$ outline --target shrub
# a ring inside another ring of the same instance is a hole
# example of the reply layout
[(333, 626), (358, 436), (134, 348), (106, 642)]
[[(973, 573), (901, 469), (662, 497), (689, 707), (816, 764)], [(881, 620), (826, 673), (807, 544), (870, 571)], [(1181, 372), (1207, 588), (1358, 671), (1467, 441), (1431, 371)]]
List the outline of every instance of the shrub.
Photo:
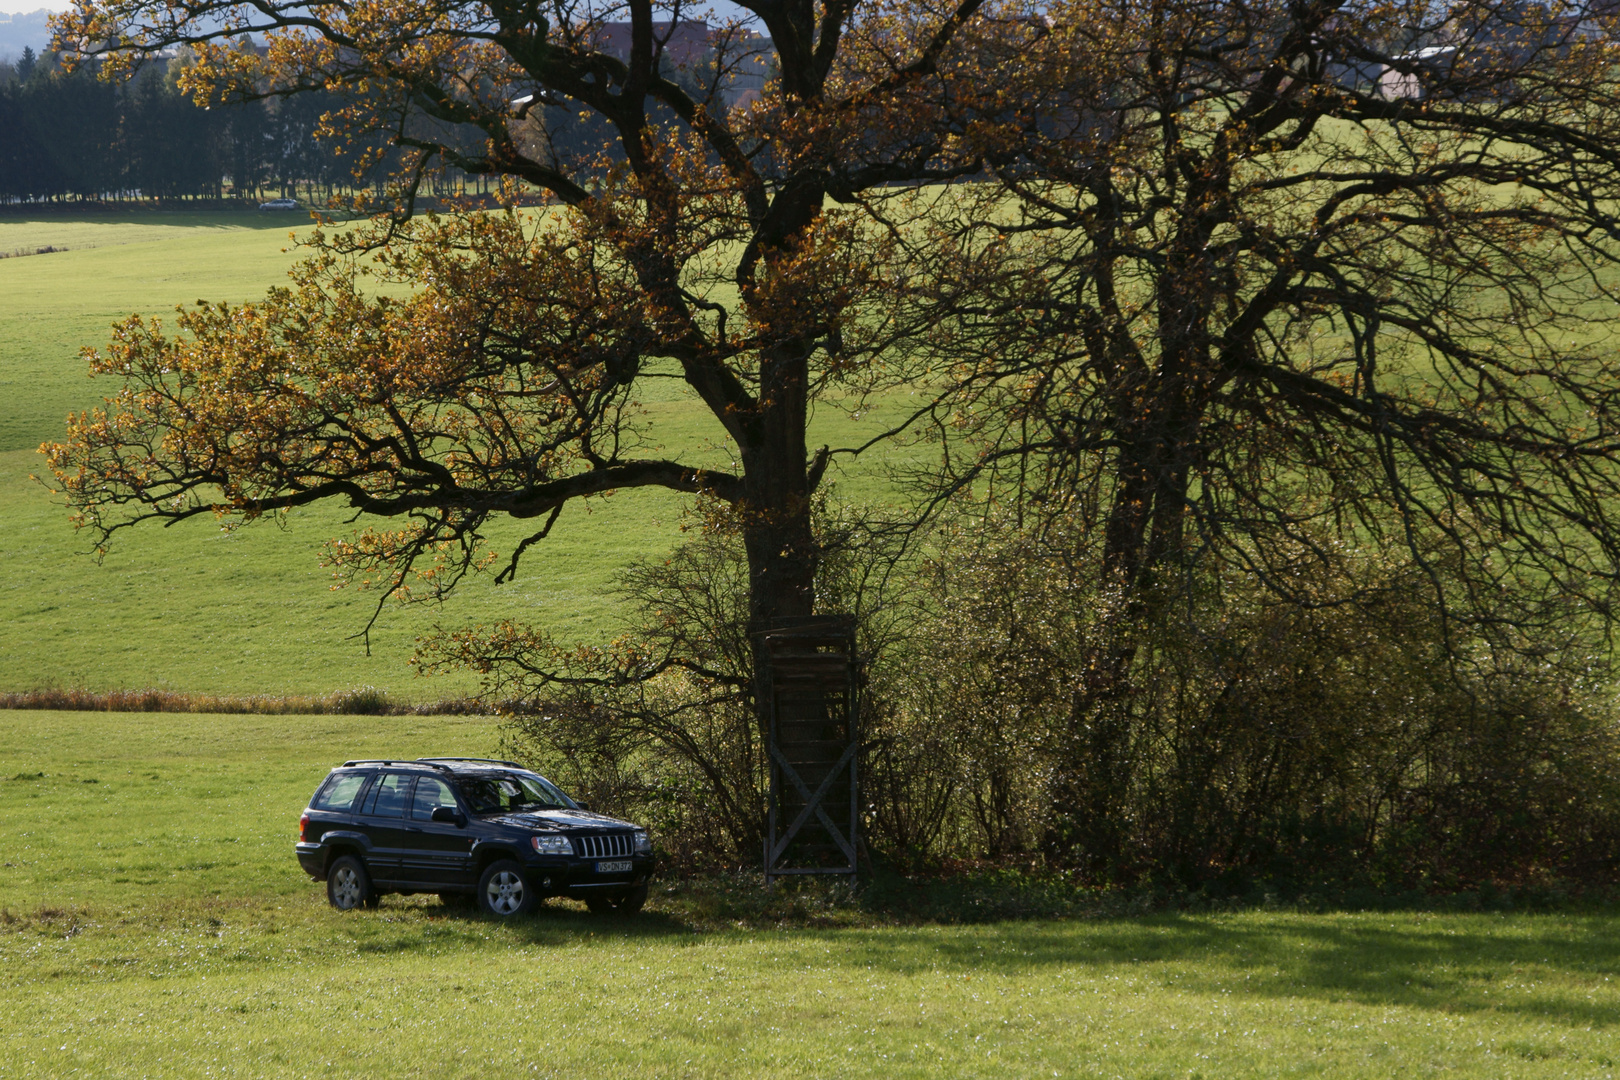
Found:
[[(1010, 856), (1035, 852), (1114, 884), (1159, 878), (1176, 887), (1244, 892), (1263, 880), (1293, 890), (1360, 883), (1385, 888), (1459, 889), (1490, 881), (1521, 883), (1556, 878), (1603, 879), (1619, 850), (1613, 773), (1620, 751), (1603, 654), (1578, 634), (1579, 618), (1506, 595), (1444, 609), (1434, 602), (1432, 567), (1317, 542), (1298, 560), (1299, 579), (1284, 591), (1231, 567), (1207, 566), (1177, 582), (1177, 592), (1116, 621), (1119, 602), (1090, 585), (1100, 576), (1072, 537), (1007, 530), (948, 536), (927, 569), (916, 633), (905, 658), (904, 708), (961, 762), (939, 854)], [(1127, 657), (1125, 685), (1100, 694), (1087, 676), (1101, 654)]]
[[(1077, 870), (1089, 885), (1157, 884), (1176, 893), (1313, 895), (1358, 888), (1443, 891), (1607, 879), (1620, 851), (1620, 793), (1613, 778), (1620, 751), (1604, 655), (1580, 634), (1579, 614), (1508, 593), (1444, 607), (1434, 601), (1435, 566), (1315, 539), (1300, 546), (1294, 582), (1259, 582), (1234, 564), (1202, 566), (1148, 601), (1105, 595), (1083, 537), (1020, 530), (1008, 522), (936, 531), (924, 556), (904, 563), (865, 521), (821, 515), (824, 559), (817, 607), (855, 612), (864, 673), (861, 706), (863, 832), (873, 854), (904, 870), (967, 863)], [(607, 649), (563, 649), (535, 631), (509, 625), (439, 640), (431, 663), (468, 663), (486, 674), (486, 700), (504, 702), (509, 753), (534, 761), (598, 808), (652, 824), (670, 860), (689, 871), (758, 863), (767, 774), (753, 709), (742, 552), (726, 527), (708, 527), (664, 561), (636, 566), (623, 585), (637, 615), (626, 636)], [(1098, 691), (1097, 666), (1118, 661), (1124, 675)]]

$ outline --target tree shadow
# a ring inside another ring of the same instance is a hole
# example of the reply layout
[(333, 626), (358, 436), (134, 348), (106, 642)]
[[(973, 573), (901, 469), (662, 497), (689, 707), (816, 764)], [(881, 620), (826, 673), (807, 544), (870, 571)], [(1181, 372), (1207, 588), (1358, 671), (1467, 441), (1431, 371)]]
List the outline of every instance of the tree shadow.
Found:
[[(1605, 1028), (1620, 1025), (1620, 919), (1609, 915), (1446, 914), (1400, 913), (1321, 914), (1250, 912), (1224, 915), (1165, 914), (1130, 918), (886, 927), (830, 927), (748, 924), (747, 934), (772, 937), (788, 950), (814, 942), (821, 960), (855, 970), (883, 970), (899, 975), (957, 971), (1018, 977), (1058, 969), (1093, 973), (1099, 980), (1126, 968), (1138, 976), (1161, 976), (1166, 986), (1185, 991), (1399, 1007), (1448, 1013), (1505, 1012), (1571, 1026)], [(676, 909), (655, 907), (633, 916), (595, 914), (554, 898), (530, 918), (506, 925), (519, 942), (548, 947), (589, 943), (735, 937), (740, 931)], [(431, 918), (486, 925), (494, 921), (468, 908), (424, 909)], [(1592, 987), (1613, 979), (1613, 992), (1593, 995)], [(819, 947), (832, 939), (841, 947), (826, 952)]]
[(707, 932), (678, 912), (654, 909), (631, 915), (610, 913), (598, 914), (552, 897), (530, 915), (508, 921), (484, 914), (471, 904), (422, 905), (416, 908), (421, 917), (448, 925), (470, 927), (502, 926), (523, 943), (550, 946), (570, 944), (601, 937), (653, 939), (675, 937), (689, 938)]
[(1389, 1005), (1448, 1012), (1510, 1012), (1576, 1026), (1610, 1027), (1620, 1023), (1620, 984), (1608, 998), (1591, 999), (1588, 985), (1620, 975), (1620, 920), (1607, 916), (1344, 916), (1251, 914), (1242, 916), (1155, 916), (1132, 920), (991, 925), (960, 933), (897, 936), (854, 930), (862, 944), (845, 955), (853, 966), (882, 965), (898, 971), (953, 966), (1017, 976), (1050, 967), (1090, 969), (1101, 975), (1123, 967), (1163, 966), (1167, 983), (1186, 990)]
[(9, 222), (32, 220), (70, 221), (90, 223), (121, 223), (169, 217), (202, 220), (212, 217), (227, 220), (249, 217), (261, 217), (269, 222), (295, 217), (301, 211), (257, 211), (257, 203), (226, 207), (218, 206), (200, 206), (193, 208), (180, 205), (146, 205), (86, 204), (82, 206), (71, 204), (12, 203), (0, 205), (0, 221)]
[(26, 212), (16, 206), (0, 207), (0, 225), (16, 225), (32, 223), (117, 226), (122, 225), (167, 225), (242, 230), (299, 228), (313, 224), (307, 209), (301, 208), (297, 211), (261, 211), (251, 207), (237, 209), (134, 208), (123, 210), (101, 207), (78, 210), (66, 207), (54, 211), (35, 209)]

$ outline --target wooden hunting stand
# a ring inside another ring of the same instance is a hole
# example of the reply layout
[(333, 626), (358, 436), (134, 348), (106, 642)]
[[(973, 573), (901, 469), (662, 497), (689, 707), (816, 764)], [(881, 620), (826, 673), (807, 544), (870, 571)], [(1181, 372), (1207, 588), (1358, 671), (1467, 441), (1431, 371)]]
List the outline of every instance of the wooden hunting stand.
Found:
[(764, 874), (767, 887), (776, 876), (857, 873), (858, 792), (857, 665), (853, 619), (840, 615), (777, 620), (763, 635), (768, 661), (763, 688), (768, 702), (767, 756), (770, 769), (770, 797), (764, 856)]

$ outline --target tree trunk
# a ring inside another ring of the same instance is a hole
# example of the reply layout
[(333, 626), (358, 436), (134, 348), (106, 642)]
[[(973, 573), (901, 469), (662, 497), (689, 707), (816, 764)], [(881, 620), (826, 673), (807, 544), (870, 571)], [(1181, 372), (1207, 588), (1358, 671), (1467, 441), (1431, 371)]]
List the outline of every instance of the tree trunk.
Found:
[(750, 446), (743, 451), (745, 498), (739, 509), (743, 520), (743, 536), (750, 569), (750, 631), (753, 654), (756, 720), (763, 739), (768, 727), (768, 703), (764, 694), (767, 657), (761, 635), (771, 628), (775, 619), (813, 615), (818, 552), (810, 517), (810, 482), (806, 445), (808, 363), (796, 343), (780, 348), (762, 363), (758, 416)]
[(1200, 426), (1214, 382), (1208, 335), (1210, 312), (1205, 288), (1209, 268), (1202, 263), (1203, 233), (1193, 229), (1169, 263), (1158, 287), (1159, 361), (1152, 375), (1121, 387), (1114, 403), (1116, 427), (1124, 442), (1116, 460), (1113, 502), (1106, 525), (1101, 576), (1110, 601), (1086, 651), (1086, 665), (1071, 703), (1069, 768), (1055, 782), (1054, 798), (1059, 815), (1068, 825), (1055, 842), (1067, 851), (1081, 853), (1095, 870), (1117, 877), (1129, 850), (1128, 807), (1138, 767), (1132, 759), (1133, 729), (1131, 703), (1136, 631), (1157, 617), (1165, 602), (1161, 571), (1179, 562), (1184, 548), (1188, 482), (1199, 451)]

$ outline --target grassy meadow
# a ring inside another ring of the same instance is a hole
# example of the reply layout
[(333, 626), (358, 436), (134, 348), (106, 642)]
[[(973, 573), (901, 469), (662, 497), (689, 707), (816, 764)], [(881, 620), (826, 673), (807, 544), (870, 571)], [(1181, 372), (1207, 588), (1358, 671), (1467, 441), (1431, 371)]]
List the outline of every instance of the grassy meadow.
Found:
[[(0, 594), (0, 692), (76, 686), (97, 690), (145, 687), (216, 694), (320, 694), (371, 684), (407, 700), (460, 697), (475, 687), (470, 678), (417, 679), (406, 662), (416, 637), (438, 624), (453, 627), (511, 617), (544, 624), (565, 641), (606, 639), (618, 630), (620, 615), (612, 584), (626, 563), (665, 551), (680, 539), (685, 500), (659, 492), (629, 492), (568, 508), (550, 539), (531, 553), (517, 580), (503, 587), (475, 580), (443, 607), (389, 608), (373, 634), (370, 655), (353, 636), (365, 625), (375, 598), (354, 590), (334, 591), (318, 560), (322, 541), (349, 531), (339, 506), (314, 507), (231, 534), (203, 519), (167, 529), (156, 525), (125, 534), (102, 565), (85, 556), (86, 538), (74, 536), (63, 507), (31, 476), (45, 471), (38, 444), (62, 436), (67, 413), (95, 405), (116, 387), (88, 379), (80, 347), (105, 344), (112, 323), (130, 313), (169, 318), (175, 306), (201, 299), (247, 302), (282, 280), (295, 257), (288, 234), (309, 228), (302, 215), (248, 212), (92, 213), (0, 217), (0, 253), (57, 248), (53, 253), (0, 259), (0, 556), (28, 573), (7, 575)], [(672, 381), (655, 383), (645, 397), (657, 440), (674, 449), (701, 446), (724, 462), (727, 451), (702, 407)], [(840, 446), (879, 429), (880, 414), (853, 420), (830, 408), (819, 416), (817, 437)], [(882, 483), (877, 467), (836, 477), (846, 492), (869, 497)], [(494, 549), (507, 552), (524, 531), (508, 522), (489, 531)]]
[[(316, 1071), (530, 1076), (775, 1077), (1610, 1077), (1620, 1069), (1620, 920), (1605, 914), (1244, 911), (1038, 921), (925, 924), (877, 901), (810, 889), (764, 897), (751, 879), (660, 885), (640, 918), (603, 920), (560, 900), (522, 924), (499, 926), (423, 897), (388, 897), (376, 912), (335, 913), (292, 856), (298, 813), (327, 769), (350, 756), (498, 753), (499, 730), (485, 718), (0, 712), (0, 1077), (306, 1076)], [(345, 530), (341, 509), (326, 506), (230, 534), (205, 521), (128, 533), (101, 565), (84, 555), (59, 503), (29, 475), (43, 470), (36, 445), (61, 436), (63, 416), (111, 391), (86, 380), (78, 351), (128, 312), (161, 315), (198, 298), (250, 301), (285, 274), (293, 216), (246, 212), (0, 217), (0, 253), (64, 249), (0, 261), (0, 551), (15, 570), (0, 583), (0, 690), (155, 687), (214, 694), (318, 694), (369, 684), (415, 700), (461, 695), (470, 681), (415, 679), (405, 661), (419, 632), (510, 616), (546, 623), (563, 638), (598, 639), (616, 629), (615, 578), (625, 564), (678, 543), (684, 505), (677, 498), (633, 492), (568, 511), (513, 585), (475, 581), (443, 609), (387, 610), (368, 654), (351, 636), (371, 610), (368, 594), (332, 591), (317, 558), (321, 540)], [(669, 382), (647, 396), (659, 439), (724, 455), (700, 409)], [(881, 411), (854, 421), (828, 409), (818, 419), (817, 440), (847, 445), (882, 423)], [(880, 463), (838, 477), (843, 492), (870, 499), (884, 490)], [(505, 551), (518, 532), (502, 527), (491, 539)]]
[(328, 1069), (383, 1074), (426, 1067), (436, 1075), (641, 1076), (1480, 1077), (1607, 1077), (1620, 1068), (1620, 923), (1599, 915), (1254, 912), (966, 925), (907, 925), (873, 910), (803, 900), (749, 908), (687, 886), (656, 888), (648, 911), (634, 920), (599, 919), (562, 900), (523, 924), (502, 927), (442, 907), (436, 899), (388, 897), (376, 912), (335, 913), (291, 856), (298, 811), (329, 766), (349, 755), (491, 752), (497, 733), (484, 719), (0, 713), (0, 1076), (297, 1076)]

